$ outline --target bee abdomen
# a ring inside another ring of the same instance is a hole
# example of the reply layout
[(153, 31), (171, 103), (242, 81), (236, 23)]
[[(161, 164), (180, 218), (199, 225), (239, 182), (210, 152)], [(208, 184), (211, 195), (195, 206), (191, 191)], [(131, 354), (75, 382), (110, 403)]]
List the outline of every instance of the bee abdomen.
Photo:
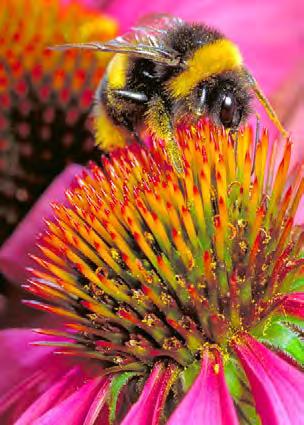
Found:
[(95, 135), (96, 145), (98, 145), (100, 149), (107, 152), (119, 147), (123, 147), (126, 143), (127, 137), (126, 130), (122, 127), (113, 122), (113, 120), (108, 114), (103, 104), (99, 103), (94, 106), (94, 119)]

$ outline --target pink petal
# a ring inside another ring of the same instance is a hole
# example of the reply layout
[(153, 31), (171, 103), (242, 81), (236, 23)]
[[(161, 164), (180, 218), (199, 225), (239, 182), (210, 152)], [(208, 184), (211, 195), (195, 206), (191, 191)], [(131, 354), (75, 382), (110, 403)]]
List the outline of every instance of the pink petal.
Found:
[[(80, 362), (68, 356), (55, 356), (52, 352), (54, 347), (36, 347), (29, 344), (39, 340), (52, 340), (57, 338), (46, 335), (42, 336), (27, 329), (15, 329), (0, 331), (0, 363), (2, 367), (0, 383), (0, 424), (16, 424), (20, 425), (33, 424), (38, 417), (48, 418), (48, 412), (52, 411), (54, 415), (63, 403), (70, 405), (68, 399), (78, 397), (74, 395), (79, 391), (79, 385), (83, 385), (82, 397), (84, 401), (88, 395), (88, 401), (82, 413), (76, 408), (76, 414), (83, 415), (83, 419), (87, 420), (86, 425), (93, 424), (90, 420), (103, 413), (102, 408), (102, 400), (99, 398), (95, 400), (95, 396), (100, 388), (100, 398), (102, 383), (96, 382), (96, 392), (93, 391), (93, 378), (97, 376), (99, 372), (96, 363)], [(83, 386), (85, 381), (92, 383), (87, 387)], [(70, 423), (78, 423), (73, 419)], [(76, 362), (78, 366), (74, 366)]]
[[(41, 340), (41, 336), (28, 329), (13, 329), (0, 331), (0, 363), (2, 367), (1, 371), (0, 390), (0, 423), (14, 423), (21, 414), (38, 398), (53, 385), (54, 380), (63, 376), (67, 370), (71, 369), (71, 360), (63, 356), (55, 356), (52, 354), (53, 348), (31, 346), (30, 343)], [(54, 338), (45, 336), (43, 339), (52, 339)]]
[(297, 293), (293, 293), (286, 296), (282, 304), (281, 305), (282, 311), (294, 316), (299, 318), (304, 319), (304, 294), (303, 292), (299, 292)]
[(108, 407), (106, 404), (107, 398), (110, 382), (109, 380), (105, 379), (99, 391), (95, 397), (94, 401), (93, 401), (84, 421), (83, 425), (109, 425), (109, 412)]
[(0, 391), (1, 396), (5, 394), (5, 391), (24, 378), (28, 375), (30, 370), (34, 367), (36, 368), (49, 354), (53, 350), (45, 347), (34, 347), (29, 345), (30, 343), (40, 339), (41, 341), (41, 335), (35, 334), (31, 329), (11, 329), (9, 330), (4, 330), (0, 332), (0, 360), (1, 368)]
[(61, 378), (56, 381), (49, 389), (43, 392), (41, 396), (37, 398), (19, 418), (15, 423), (15, 425), (31, 425), (35, 420), (41, 416), (51, 408), (55, 405), (59, 403), (67, 397), (74, 391), (76, 390), (76, 385), (79, 385), (80, 377), (79, 375), (81, 375), (78, 368), (73, 368), (66, 374)]
[(228, 391), (224, 376), (223, 367), (220, 354), (216, 351), (212, 352), (206, 351), (204, 354), (200, 373), (192, 386), (181, 402), (173, 413), (168, 422), (168, 425), (238, 425), (238, 419), (234, 408), (232, 399)]
[(44, 415), (32, 422), (32, 425), (48, 425), (61, 424), (66, 425), (70, 424), (77, 425), (82, 425), (99, 389), (104, 385), (104, 378), (95, 378), (90, 380), (73, 393), (63, 401), (51, 409), (47, 411)]
[(63, 202), (65, 199), (64, 193), (66, 189), (70, 184), (75, 174), (80, 174), (83, 167), (74, 164), (68, 166), (51, 184), (42, 195), (30, 211), (18, 226), (11, 236), (5, 242), (0, 249), (0, 271), (9, 279), (15, 282), (24, 283), (27, 276), (26, 267), (31, 265), (31, 261), (28, 255), (29, 252), (33, 253), (35, 250), (35, 243), (37, 235), (44, 227), (43, 218), (50, 217), (52, 210), (49, 202), (56, 201)]
[(48, 387), (52, 384), (54, 377), (53, 373), (51, 376), (45, 373), (45, 371), (39, 369), (35, 372), (29, 373), (27, 377), (22, 379), (16, 384), (0, 398), (0, 423), (9, 424), (14, 424), (18, 419), (31, 405), (39, 397), (42, 392), (47, 391)]
[(272, 352), (248, 334), (242, 333), (234, 343), (234, 349), (240, 360), (250, 383), (258, 412), (261, 417), (263, 425), (303, 425), (304, 421), (304, 401), (303, 397), (304, 379), (304, 374)]
[(162, 407), (166, 396), (167, 385), (174, 370), (169, 366), (166, 370), (161, 363), (155, 365), (150, 376), (147, 381), (141, 394), (137, 402), (132, 406), (127, 415), (122, 422), (121, 425), (158, 425)]

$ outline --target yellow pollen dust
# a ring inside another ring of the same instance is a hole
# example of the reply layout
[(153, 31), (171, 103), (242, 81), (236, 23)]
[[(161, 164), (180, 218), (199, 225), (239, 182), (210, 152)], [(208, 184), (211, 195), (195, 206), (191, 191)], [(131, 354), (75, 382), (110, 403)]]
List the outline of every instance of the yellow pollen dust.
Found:
[(219, 374), (220, 366), (219, 364), (215, 364), (213, 367), (214, 372), (217, 376)]

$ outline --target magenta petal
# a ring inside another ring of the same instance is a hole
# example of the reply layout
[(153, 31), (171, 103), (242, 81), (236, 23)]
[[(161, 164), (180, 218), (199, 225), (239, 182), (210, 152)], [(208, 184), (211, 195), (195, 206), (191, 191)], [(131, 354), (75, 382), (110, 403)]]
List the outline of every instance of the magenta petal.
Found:
[(26, 279), (26, 267), (32, 264), (28, 254), (29, 252), (33, 253), (35, 245), (36, 238), (38, 234), (44, 227), (43, 218), (50, 216), (51, 212), (50, 202), (55, 201), (63, 202), (65, 198), (64, 193), (69, 186), (75, 174), (80, 174), (83, 169), (81, 166), (74, 164), (68, 166), (50, 185), (41, 196), (30, 211), (25, 217), (12, 234), (5, 242), (0, 249), (0, 271), (10, 280), (15, 282), (24, 283)]
[(238, 421), (235, 409), (225, 381), (222, 362), (220, 355), (217, 351), (212, 352), (206, 351), (203, 358), (201, 370), (197, 378), (192, 386), (181, 402), (173, 413), (168, 422), (168, 425), (238, 425)]
[[(69, 424), (91, 424), (90, 419), (100, 414), (102, 406), (101, 400), (94, 398), (103, 385), (105, 378), (92, 379), (98, 372), (95, 364), (91, 365), (83, 362), (76, 368), (72, 366), (74, 360), (67, 356), (56, 356), (52, 353), (54, 347), (38, 347), (29, 344), (41, 339), (41, 335), (30, 330), (15, 329), (0, 332), (0, 363), (2, 367), (0, 383), (0, 424), (15, 424), (22, 425), (38, 423), (66, 423), (61, 420), (53, 420), (53, 414), (56, 419), (62, 406), (69, 411), (67, 418), (71, 418)], [(44, 335), (43, 339), (52, 340), (57, 337)], [(77, 419), (79, 416), (83, 420), (79, 422), (74, 417), (73, 409)], [(39, 422), (42, 416), (44, 422)]]
[(76, 389), (76, 385), (79, 384), (80, 377), (81, 373), (80, 373), (78, 368), (73, 368), (69, 372), (59, 379), (47, 390), (43, 392), (41, 396), (36, 399), (21, 416), (16, 422), (15, 425), (31, 425), (34, 421), (41, 416), (51, 408), (63, 400), (71, 394)]
[(121, 425), (158, 425), (161, 412), (161, 408), (164, 400), (166, 384), (167, 384), (172, 374), (172, 370), (169, 366), (166, 371), (162, 364), (156, 364), (144, 387), (142, 392), (137, 402), (132, 406), (127, 415), (122, 422)]
[(302, 292), (297, 292), (299, 293), (294, 293), (287, 295), (282, 303), (281, 307), (283, 311), (284, 312), (293, 316), (297, 317), (301, 319), (304, 319), (304, 293)]
[(106, 405), (107, 398), (110, 382), (108, 379), (104, 379), (103, 383), (100, 388), (85, 418), (83, 425), (95, 425), (99, 424), (104, 425), (109, 425), (109, 413), (108, 408)]
[(304, 374), (268, 349), (248, 334), (240, 334), (234, 345), (234, 349), (238, 356), (243, 366), (251, 386), (256, 405), (257, 410), (262, 420), (263, 425), (304, 425), (304, 401), (303, 397), (304, 381)]
[(22, 378), (18, 383), (12, 386), (10, 390), (0, 397), (0, 424), (14, 424), (23, 413), (25, 411), (30, 407), (41, 394), (41, 392), (46, 391), (48, 387), (52, 384), (54, 377), (53, 375), (49, 376), (46, 372), (38, 368), (38, 370), (29, 374), (26, 378)]
[(4, 330), (0, 332), (0, 359), (1, 369), (0, 392), (1, 396), (16, 383), (20, 382), (23, 378), (27, 377), (32, 368), (36, 368), (43, 359), (53, 350), (46, 347), (39, 347), (29, 346), (30, 343), (40, 339), (41, 341), (41, 335), (35, 334), (31, 329), (11, 329), (9, 330)]
[[(71, 369), (71, 359), (61, 356), (54, 356), (53, 351), (54, 347), (36, 347), (29, 344), (41, 339), (41, 336), (31, 330), (25, 329), (12, 329), (0, 331), (0, 360), (1, 368), (0, 391), (0, 423), (7, 424), (15, 423), (18, 418), (44, 393), (53, 385), (55, 381), (65, 375), (67, 371)], [(44, 339), (52, 340), (54, 337), (44, 335)]]
[(100, 388), (104, 383), (103, 378), (96, 378), (90, 380), (64, 400), (51, 409), (47, 411), (44, 415), (32, 422), (32, 425), (46, 425), (63, 424), (83, 425), (86, 416)]
[[(44, 347), (34, 347), (29, 344), (41, 338), (41, 335), (35, 334), (32, 330), (24, 329), (13, 329), (0, 331), (0, 362), (1, 366), (0, 393), (0, 423), (9, 424), (14, 423), (35, 400), (52, 385), (57, 375), (63, 375), (69, 366), (64, 358), (54, 357), (51, 353), (54, 348)], [(53, 338), (46, 337), (48, 340)]]

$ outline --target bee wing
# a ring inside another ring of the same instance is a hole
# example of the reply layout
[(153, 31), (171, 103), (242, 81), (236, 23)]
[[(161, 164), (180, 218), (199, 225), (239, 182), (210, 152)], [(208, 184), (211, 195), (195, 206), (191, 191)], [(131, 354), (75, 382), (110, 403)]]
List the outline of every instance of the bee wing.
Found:
[(164, 46), (162, 42), (162, 37), (168, 29), (180, 24), (183, 22), (181, 19), (168, 15), (153, 14), (143, 18), (139, 23), (140, 26), (134, 27), (131, 31), (108, 42), (104, 43), (95, 42), (81, 43), (73, 43), (54, 46), (50, 48), (53, 50), (65, 50), (75, 48), (117, 53), (128, 54), (152, 60), (155, 62), (164, 64), (170, 66), (177, 66), (183, 63), (177, 52), (174, 50)]
[(52, 50), (59, 50), (61, 51), (71, 49), (83, 49), (100, 51), (105, 52), (110, 52), (134, 55), (135, 56), (153, 60), (153, 61), (171, 66), (177, 66), (181, 64), (181, 60), (176, 51), (175, 50), (163, 47), (158, 47), (154, 45), (138, 43), (130, 43), (122, 36), (106, 43), (93, 42), (83, 43), (73, 43), (60, 45), (56, 45), (49, 48)]
[(135, 27), (132, 28), (132, 31), (125, 35), (131, 42), (135, 40), (138, 43), (147, 44), (156, 47), (161, 48), (162, 42), (163, 37), (169, 29), (175, 28), (177, 26), (181, 25), (184, 21), (181, 19), (168, 14), (155, 14), (149, 14), (140, 19)]
[(176, 17), (169, 14), (163, 14), (153, 13), (143, 16), (138, 22), (136, 26), (132, 28), (136, 33), (136, 31), (157, 32), (163, 34), (169, 30), (183, 24), (185, 22), (180, 18)]

